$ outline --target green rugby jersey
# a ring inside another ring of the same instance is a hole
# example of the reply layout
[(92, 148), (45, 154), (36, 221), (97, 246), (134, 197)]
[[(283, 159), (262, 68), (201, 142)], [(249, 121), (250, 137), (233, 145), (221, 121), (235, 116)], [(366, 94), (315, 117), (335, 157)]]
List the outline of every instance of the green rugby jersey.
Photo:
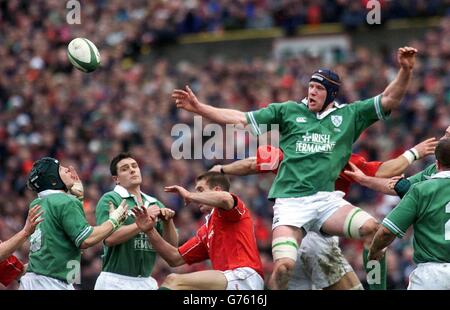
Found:
[(300, 102), (289, 101), (282, 103), (272, 103), (268, 107), (255, 111), (246, 113), (247, 122), (251, 125), (253, 133), (258, 135), (267, 130), (274, 129), (268, 125), (277, 125), (280, 133), (280, 147), (285, 155), (269, 193), (269, 199), (296, 197), (312, 195), (320, 191), (333, 191), (336, 179), (349, 160), (352, 150), (352, 145), (364, 130), (379, 119), (385, 119), (386, 115), (383, 111), (381, 105), (381, 95), (369, 99), (348, 104), (335, 104), (333, 108), (328, 110), (321, 114), (312, 112), (308, 109), (306, 98)]
[(413, 246), (414, 250), (414, 254), (413, 258), (415, 263), (437, 262), (441, 263), (450, 262), (450, 171), (444, 171), (435, 174), (428, 180), (414, 184), (396, 208), (390, 212), (382, 222), (383, 225), (398, 237), (402, 238), (409, 226), (413, 225), (414, 229)]
[(436, 163), (429, 165), (428, 167), (414, 175), (407, 178), (411, 185), (420, 182), (430, 179), (431, 176), (437, 173), (437, 170)]
[(71, 282), (76, 279), (72, 275), (68, 278), (69, 273), (73, 274), (74, 270), (80, 266), (81, 252), (80, 247), (84, 240), (89, 237), (93, 230), (93, 227), (89, 225), (86, 219), (81, 202), (74, 197), (60, 191), (51, 190), (47, 190), (40, 193), (38, 198), (31, 202), (30, 208), (39, 204), (44, 212), (43, 217), (44, 221), (39, 224), (34, 232), (30, 237), (30, 246), (29, 263), (27, 271), (61, 280), (67, 282)]
[[(123, 243), (109, 247), (103, 244), (104, 252), (102, 258), (103, 263), (102, 267), (102, 271), (114, 273), (134, 277), (149, 277), (153, 269), (157, 254), (152, 247), (145, 233), (139, 232), (136, 236)], [(137, 205), (137, 201), (134, 196), (129, 193), (124, 187), (117, 185), (114, 190), (104, 194), (101, 198), (96, 207), (96, 221), (98, 226), (109, 219), (109, 200), (113, 203), (115, 207), (118, 207), (122, 200), (125, 199), (130, 210)], [(163, 204), (154, 198), (143, 193), (141, 193), (145, 208), (155, 203), (161, 208), (165, 207)], [(129, 215), (123, 225), (129, 225), (135, 222), (129, 210)], [(156, 227), (157, 231), (162, 235), (163, 227), (161, 221), (158, 221)]]
[(438, 171), (437, 170), (436, 164), (431, 164), (426, 168), (418, 173), (405, 179), (400, 179), (396, 184), (394, 188), (395, 191), (400, 198), (403, 198), (413, 184), (427, 180)]

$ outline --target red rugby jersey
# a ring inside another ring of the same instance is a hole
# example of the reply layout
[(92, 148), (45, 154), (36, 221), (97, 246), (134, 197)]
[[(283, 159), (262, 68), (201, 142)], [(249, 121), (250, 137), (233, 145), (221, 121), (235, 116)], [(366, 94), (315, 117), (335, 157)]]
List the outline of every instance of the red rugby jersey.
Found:
[(5, 286), (7, 286), (21, 275), (24, 270), (24, 265), (16, 256), (12, 255), (6, 259), (0, 262), (0, 283), (1, 283)]
[(254, 230), (254, 224), (249, 211), (241, 200), (236, 195), (232, 194), (235, 201), (235, 206), (230, 210), (226, 210), (215, 208), (207, 217), (206, 223), (199, 228), (195, 236), (178, 248), (179, 252), (184, 259), (186, 263), (191, 264), (210, 259), (214, 270), (226, 271), (242, 267), (249, 267), (255, 270), (263, 277), (263, 270), (257, 246)]

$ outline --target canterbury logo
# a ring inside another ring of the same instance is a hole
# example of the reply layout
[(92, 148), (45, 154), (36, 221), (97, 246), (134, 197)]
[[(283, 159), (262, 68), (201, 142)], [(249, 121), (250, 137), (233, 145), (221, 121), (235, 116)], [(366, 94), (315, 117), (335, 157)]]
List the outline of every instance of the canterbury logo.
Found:
[(296, 122), (301, 123), (306, 123), (307, 122), (305, 117), (297, 117), (296, 120)]

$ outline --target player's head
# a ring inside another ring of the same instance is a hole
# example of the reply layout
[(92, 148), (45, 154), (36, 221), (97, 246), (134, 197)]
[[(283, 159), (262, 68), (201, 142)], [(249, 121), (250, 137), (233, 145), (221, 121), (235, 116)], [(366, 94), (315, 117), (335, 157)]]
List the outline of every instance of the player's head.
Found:
[(111, 161), (110, 166), (110, 171), (113, 178), (117, 185), (120, 185), (127, 189), (132, 187), (139, 186), (142, 182), (142, 178), (140, 169), (138, 164), (136, 160), (131, 157), (133, 156), (129, 153), (123, 152), (114, 157)]
[(63, 190), (65, 191), (72, 186), (74, 182), (70, 174), (69, 168), (64, 167), (60, 165), (59, 161), (53, 158), (49, 157), (44, 157), (35, 162), (29, 174), (27, 181), (27, 186), (31, 189), (36, 192), (41, 192), (45, 190)]
[[(216, 172), (207, 172), (197, 177), (196, 182), (195, 191), (198, 192), (223, 191), (229, 192), (230, 187), (230, 182), (228, 178), (223, 174)], [(213, 206), (204, 205), (200, 205), (200, 210), (204, 213), (208, 213), (212, 210)]]
[(450, 170), (450, 138), (445, 138), (447, 139), (441, 139), (436, 147), (435, 151), (435, 155), (437, 160), (437, 163), (439, 170)]
[(328, 69), (319, 69), (313, 73), (310, 79), (308, 90), (308, 108), (313, 112), (321, 112), (326, 109), (329, 104), (333, 102), (336, 97), (338, 93), (341, 82), (338, 74)]

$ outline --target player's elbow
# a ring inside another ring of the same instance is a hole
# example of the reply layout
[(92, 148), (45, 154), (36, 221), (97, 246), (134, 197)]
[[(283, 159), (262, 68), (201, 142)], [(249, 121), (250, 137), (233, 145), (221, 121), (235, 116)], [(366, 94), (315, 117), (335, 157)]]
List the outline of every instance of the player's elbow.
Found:
[(399, 107), (402, 97), (403, 96), (395, 96), (397, 95), (390, 93), (392, 92), (387, 92), (385, 91), (382, 95), (381, 104), (383, 111), (386, 112), (390, 111)]
[(107, 247), (111, 247), (115, 245), (115, 243), (111, 241), (108, 241), (107, 238), (104, 242), (104, 243)]
[(176, 267), (177, 267), (180, 265), (176, 263), (178, 262), (172, 260), (168, 260), (170, 261), (167, 261), (168, 265), (173, 268)]
[(234, 122), (235, 126), (239, 129), (244, 129), (247, 124), (247, 120), (244, 112), (240, 112), (239, 110), (239, 113), (235, 119)]
[(95, 245), (95, 243), (88, 239), (87, 239), (81, 243), (80, 248), (81, 249), (86, 249), (91, 247)]
[(97, 244), (97, 243), (101, 241), (95, 233), (93, 233), (80, 244), (80, 249), (86, 249), (92, 247)]
[(1, 262), (7, 258), (8, 258), (9, 254), (8, 252), (2, 250), (0, 245), (0, 262)]
[(177, 255), (174, 255), (166, 259), (166, 260), (170, 267), (177, 267), (182, 265), (186, 262), (184, 260), (178, 252), (177, 251)]
[(222, 195), (224, 196), (220, 198), (220, 204), (221, 209), (227, 210), (231, 210), (233, 208), (234, 204), (234, 200), (232, 196), (228, 193), (225, 193), (225, 195)]
[(116, 245), (120, 243), (112, 236), (109, 237), (104, 240), (104, 244), (109, 247), (115, 246)]

